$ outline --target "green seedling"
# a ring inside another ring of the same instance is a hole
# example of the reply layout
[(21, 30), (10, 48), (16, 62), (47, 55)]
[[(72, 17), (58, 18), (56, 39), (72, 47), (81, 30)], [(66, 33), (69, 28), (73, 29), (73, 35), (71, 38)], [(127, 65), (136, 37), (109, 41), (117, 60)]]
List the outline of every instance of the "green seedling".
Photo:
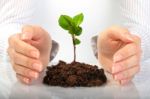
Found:
[(78, 39), (80, 38), (76, 38), (82, 34), (82, 27), (80, 27), (80, 26), (83, 21), (84, 17), (83, 13), (81, 13), (73, 17), (71, 17), (67, 15), (61, 15), (58, 22), (59, 22), (60, 27), (61, 27), (65, 30), (67, 30), (70, 35), (71, 35), (73, 44), (74, 54), (74, 58), (73, 62), (76, 62), (76, 45), (78, 45), (82, 42)]

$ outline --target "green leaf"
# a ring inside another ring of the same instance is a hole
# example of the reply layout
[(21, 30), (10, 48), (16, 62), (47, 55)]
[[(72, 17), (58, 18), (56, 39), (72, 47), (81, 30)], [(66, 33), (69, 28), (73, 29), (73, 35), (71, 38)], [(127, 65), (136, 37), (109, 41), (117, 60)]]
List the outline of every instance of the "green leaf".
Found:
[(76, 31), (75, 30), (73, 26), (70, 26), (69, 29), (69, 33), (72, 35), (74, 35)]
[(75, 38), (75, 45), (79, 45), (81, 42), (79, 39)]
[(73, 21), (73, 19), (69, 16), (65, 15), (61, 15), (59, 19), (59, 24), (63, 29), (68, 30), (69, 30), (71, 25), (72, 25)]
[(81, 13), (73, 17), (73, 21), (77, 27), (83, 22), (84, 17), (83, 13)]
[(77, 36), (80, 36), (82, 32), (82, 28), (80, 27), (76, 27), (75, 30), (74, 34)]
[(76, 36), (80, 36), (82, 32), (82, 28), (80, 27), (75, 27), (71, 26), (69, 30), (70, 35), (71, 34), (74, 34)]

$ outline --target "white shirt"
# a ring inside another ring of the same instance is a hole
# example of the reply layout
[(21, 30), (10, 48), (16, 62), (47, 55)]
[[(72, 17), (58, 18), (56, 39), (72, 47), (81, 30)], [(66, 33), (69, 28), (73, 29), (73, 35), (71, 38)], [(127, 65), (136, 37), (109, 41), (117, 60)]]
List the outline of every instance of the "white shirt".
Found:
[[(80, 60), (89, 61), (90, 63), (94, 60), (89, 60), (94, 58), (95, 57), (90, 54), (92, 54), (92, 50), (90, 44), (90, 39), (92, 36), (97, 34), (105, 28), (110, 26), (111, 25), (116, 23), (117, 25), (117, 21), (111, 21), (116, 18), (115, 15), (119, 13), (119, 10), (112, 8), (115, 8), (115, 6), (111, 6), (111, 3), (118, 3), (111, 0), (89, 0), (85, 2), (84, 0), (43, 0), (38, 0), (39, 4), (38, 5), (36, 0), (1, 0), (0, 7), (0, 55), (4, 53), (6, 50), (8, 37), (13, 34), (16, 33), (21, 32), (21, 29), (22, 25), (36, 23), (42, 26), (48, 30), (51, 34), (53, 39), (54, 39), (60, 43), (60, 45), (67, 45), (67, 47), (63, 46), (60, 50), (60, 55), (59, 53), (58, 57), (62, 57), (70, 61), (70, 55), (68, 59), (67, 56), (72, 54), (72, 47), (70, 43), (68, 42), (70, 41), (69, 37), (66, 33), (66, 31), (61, 30), (57, 23), (58, 18), (60, 14), (69, 14), (73, 16), (81, 11), (81, 12), (85, 13), (85, 22), (83, 25), (84, 28), (86, 33), (81, 36), (81, 38), (83, 46), (79, 46), (80, 51), (82, 51), (82, 53), (77, 55), (78, 59)], [(142, 48), (144, 53), (143, 55), (143, 59), (146, 59), (150, 57), (150, 37), (149, 33), (150, 23), (149, 17), (150, 19), (150, 1), (148, 0), (120, 0), (121, 2), (119, 3), (120, 9), (121, 7), (120, 13), (122, 16), (123, 21), (123, 25), (126, 27), (133, 33), (140, 36), (142, 39)], [(35, 12), (36, 6), (37, 5), (41, 8), (44, 7), (42, 8), (48, 9), (45, 11), (44, 9), (42, 14), (39, 8)], [(36, 19), (32, 19), (36, 17), (35, 16), (40, 19), (40, 18), (45, 17), (40, 21)], [(43, 16), (43, 12), (47, 14)], [(61, 36), (61, 33), (58, 32), (63, 32)], [(50, 25), (45, 25), (45, 24), (49, 24)], [(43, 2), (47, 1), (47, 3)], [(66, 55), (63, 54), (66, 53)], [(90, 57), (88, 56), (91, 55)]]
[(8, 44), (7, 42), (9, 37), (12, 35), (16, 33), (20, 33), (21, 32), (21, 28), (23, 24), (29, 24), (33, 17), (32, 18), (33, 11), (34, 13), (34, 8), (33, 4), (34, 0), (0, 0), (0, 56), (1, 58), (5, 57), (2, 55), (6, 55), (6, 51), (7, 51)]
[(141, 43), (143, 52), (142, 60), (150, 58), (150, 0), (122, 0), (121, 9), (122, 16), (123, 22), (122, 22), (124, 26), (128, 28), (130, 31), (132, 33), (139, 36), (140, 38), (141, 36), (142, 43), (141, 41), (142, 45)]

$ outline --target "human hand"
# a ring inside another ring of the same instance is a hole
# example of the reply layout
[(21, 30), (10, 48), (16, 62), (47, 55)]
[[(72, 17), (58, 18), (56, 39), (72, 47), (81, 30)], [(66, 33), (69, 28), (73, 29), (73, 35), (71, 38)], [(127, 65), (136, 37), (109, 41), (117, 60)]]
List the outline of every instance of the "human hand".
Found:
[(13, 35), (9, 37), (9, 42), (8, 53), (10, 57), (11, 63), (16, 73), (17, 78), (22, 82), (26, 84), (28, 84), (32, 82), (32, 80), (37, 79), (42, 71), (43, 71), (48, 64), (50, 55), (51, 47), (51, 38), (47, 32), (43, 29), (40, 27), (36, 26), (32, 26), (28, 25), (29, 26), (24, 26), (22, 29), (22, 33), (20, 33)]
[(141, 50), (141, 44), (140, 46), (141, 41), (139, 37), (135, 35), (132, 35), (127, 29), (115, 26), (114, 26), (101, 33), (100, 34), (98, 38), (98, 59), (99, 61), (102, 65), (105, 70), (113, 75), (114, 79), (120, 82), (120, 84), (125, 84), (129, 82), (136, 74), (137, 73), (139, 72), (140, 68), (140, 60), (142, 51)]

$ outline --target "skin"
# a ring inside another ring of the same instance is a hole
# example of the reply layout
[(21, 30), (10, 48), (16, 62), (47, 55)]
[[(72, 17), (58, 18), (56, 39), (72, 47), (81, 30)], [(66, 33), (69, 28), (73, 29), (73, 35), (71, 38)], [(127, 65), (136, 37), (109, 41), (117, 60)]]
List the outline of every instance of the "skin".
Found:
[(131, 81), (134, 76), (139, 72), (140, 68), (140, 60), (142, 51), (141, 50), (141, 44), (140, 46), (141, 41), (139, 37), (130, 33), (127, 29), (117, 26), (113, 26), (100, 33), (98, 39), (98, 59), (99, 61), (102, 65), (105, 70), (109, 73), (113, 75), (114, 79), (115, 80), (119, 82), (123, 85), (126, 84)]
[(45, 30), (38, 26), (33, 26), (27, 25), (22, 28), (22, 33), (18, 33), (9, 37), (9, 42), (8, 53), (10, 57), (11, 63), (18, 79), (19, 80), (24, 83), (27, 84), (29, 84), (34, 80), (38, 78), (40, 74), (45, 68), (48, 65), (51, 48), (51, 38), (50, 36)]
[[(140, 61), (142, 50), (141, 52), (141, 47), (140, 43), (141, 41), (139, 37), (130, 33), (127, 29), (121, 27), (115, 26), (113, 26), (100, 33), (98, 39), (98, 59), (100, 63), (106, 71), (113, 75), (114, 79), (118, 81), (123, 85), (127, 83), (139, 72), (140, 68)], [(51, 38), (47, 32), (43, 29), (41, 27), (35, 26), (29, 26), (29, 25), (23, 27), (22, 32), (11, 36), (9, 39), (9, 44), (8, 53), (10, 57), (11, 63), (16, 73), (17, 78), (22, 82), (26, 84), (30, 84), (33, 80), (38, 78), (40, 74), (44, 69), (47, 65), (49, 61), (50, 52), (51, 50)], [(32, 64), (36, 63), (36, 65)]]

